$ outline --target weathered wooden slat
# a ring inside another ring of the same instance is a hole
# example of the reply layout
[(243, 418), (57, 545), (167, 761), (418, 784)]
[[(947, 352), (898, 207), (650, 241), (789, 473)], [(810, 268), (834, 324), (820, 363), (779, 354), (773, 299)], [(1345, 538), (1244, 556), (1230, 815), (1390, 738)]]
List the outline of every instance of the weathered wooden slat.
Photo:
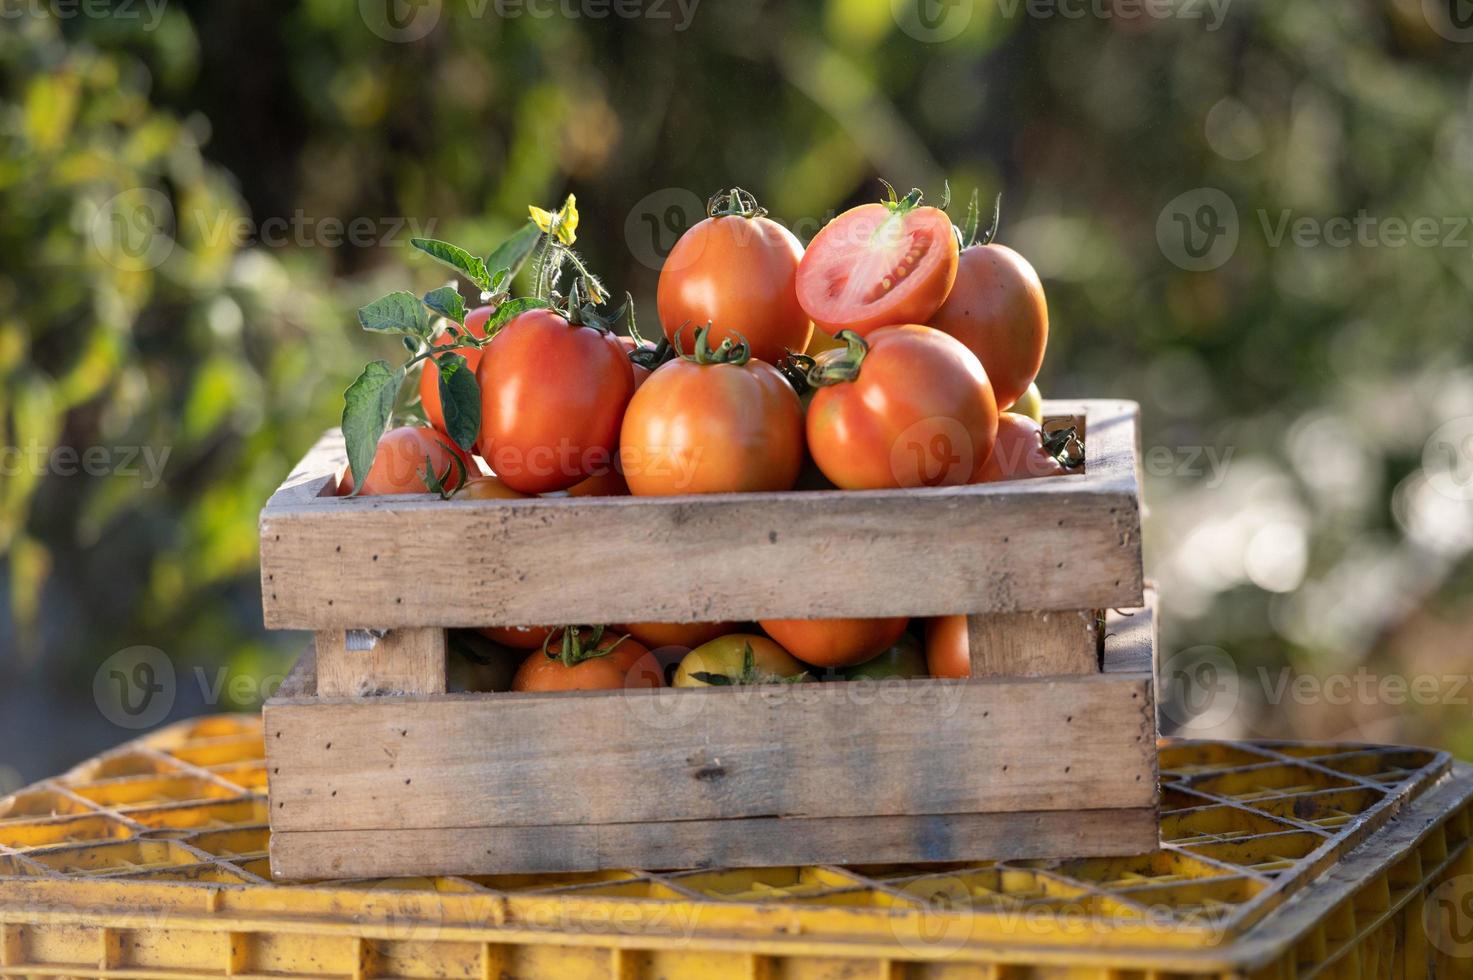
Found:
[(987, 614), (968, 617), (968, 634), (973, 677), (1024, 676), (1045, 676), (1097, 673), (1100, 668), (1098, 617), (1094, 610)]
[(446, 637), (443, 628), (393, 629), (381, 636), (360, 631), (350, 634), (342, 630), (318, 631), (315, 636), (316, 692), (323, 697), (363, 697), (388, 694), (443, 694), (446, 690)]
[[(1046, 611), (1136, 606), (1142, 601), (1135, 405), (1125, 401), (1046, 406), (1051, 415), (1077, 410), (1088, 430), (1085, 474), (973, 487), (896, 491), (764, 493), (667, 498), (578, 498), (442, 502), (427, 495), (347, 499), (279, 493), (261, 514), (264, 619), (270, 628), (324, 629), (533, 625), (575, 618), (585, 622), (672, 621)], [(447, 561), (459, 569), (456, 588), (443, 586)], [(328, 446), (315, 456), (337, 459)]]
[(276, 831), (271, 838), (272, 874), (284, 879), (354, 876), (440, 875), (582, 871), (637, 867), (646, 869), (1022, 859), (1072, 854), (1111, 856), (1150, 852), (1157, 845), (1157, 818), (1154, 808), (1135, 809), (806, 819), (760, 818), (662, 823), (537, 827), (485, 827), (388, 831)]

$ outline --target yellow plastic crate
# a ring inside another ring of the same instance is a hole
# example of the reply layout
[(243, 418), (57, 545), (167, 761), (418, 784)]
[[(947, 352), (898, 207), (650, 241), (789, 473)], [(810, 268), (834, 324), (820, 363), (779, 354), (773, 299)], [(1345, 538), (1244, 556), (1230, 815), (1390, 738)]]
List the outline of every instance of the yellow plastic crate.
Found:
[(822, 867), (357, 881), (285, 886), (269, 882), (261, 725), (256, 718), (223, 716), (174, 725), (0, 801), (0, 975), (141, 978), (297, 977), (816, 978), (1114, 978), (1408, 978), (1473, 976), (1473, 769), (1432, 750), (1270, 743), (1163, 742), (1162, 850), (1137, 857), (932, 866)]

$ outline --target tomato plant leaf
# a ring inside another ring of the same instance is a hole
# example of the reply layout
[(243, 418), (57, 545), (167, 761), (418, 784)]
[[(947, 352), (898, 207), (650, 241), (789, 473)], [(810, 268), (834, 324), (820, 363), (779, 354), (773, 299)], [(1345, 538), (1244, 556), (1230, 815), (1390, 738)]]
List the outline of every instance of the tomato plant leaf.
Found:
[(382, 359), (368, 363), (360, 375), (345, 392), (342, 427), (354, 483), (354, 495), (360, 491), (374, 459), (378, 442), (387, 428), (404, 374), (403, 368), (395, 369)]
[(401, 334), (427, 338), (431, 326), (424, 305), (418, 297), (406, 291), (396, 291), (380, 298), (358, 310), (358, 320), (363, 329), (371, 332)]
[(431, 291), (423, 296), (423, 303), (433, 312), (459, 324), (463, 324), (465, 316), (465, 307), (463, 298), (454, 286), (446, 285)]
[(481, 417), (481, 395), (475, 376), (462, 355), (450, 352), (438, 356), (434, 362), (439, 374), (439, 390), (444, 420), (448, 434), (463, 450), (471, 451), (479, 434)]
[(485, 267), (493, 273), (489, 288), (494, 292), (513, 279), (525, 265), (533, 253), (543, 233), (530, 219), (516, 232), (492, 251), (485, 260)]
[(974, 188), (968, 204), (965, 221), (962, 231), (962, 244), (964, 248), (975, 242), (979, 228), (980, 220), (979, 189)]
[(503, 302), (488, 322), (485, 329), (488, 335), (492, 335), (514, 317), (531, 309), (547, 308), (551, 305), (547, 300), (536, 297), (520, 297)]
[(409, 241), (412, 246), (453, 269), (459, 272), (483, 290), (487, 290), (491, 284), (485, 263), (478, 257), (460, 247), (440, 240), (414, 238)]

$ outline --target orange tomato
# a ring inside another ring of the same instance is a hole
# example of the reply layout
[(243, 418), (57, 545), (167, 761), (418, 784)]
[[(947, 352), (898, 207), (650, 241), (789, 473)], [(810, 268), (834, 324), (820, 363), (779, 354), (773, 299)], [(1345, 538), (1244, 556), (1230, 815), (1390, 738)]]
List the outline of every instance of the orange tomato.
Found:
[(529, 495), (519, 492), (508, 487), (495, 476), (480, 476), (472, 479), (457, 493), (457, 498), (476, 499), (526, 499)]
[(735, 335), (747, 340), (753, 356), (775, 365), (789, 349), (802, 354), (809, 342), (813, 324), (798, 302), (795, 281), (804, 248), (794, 234), (768, 217), (744, 191), (714, 197), (708, 207), (708, 217), (686, 231), (671, 250), (662, 267), (657, 290), (658, 313), (665, 336), (675, 343), (677, 339), (688, 349), (696, 327), (711, 323), (713, 345)]
[(977, 478), (977, 482), (995, 482), (1053, 476), (1066, 475), (1070, 472), (1044, 445), (1044, 433), (1042, 427), (1032, 419), (1019, 414), (1004, 412), (999, 417), (999, 427), (994, 449)]
[[(432, 469), (437, 477), (449, 476), (445, 483), (447, 490), (460, 486), (461, 470), (454, 462), (458, 459), (468, 474), (477, 472), (469, 455), (455, 447), (448, 437), (434, 429), (422, 426), (406, 426), (388, 430), (379, 440), (373, 461), (360, 494), (370, 495), (430, 493), (425, 477), (426, 466)], [(350, 470), (343, 478), (341, 494), (351, 494), (355, 483)]]
[(928, 670), (931, 676), (941, 678), (969, 678), (971, 674), (970, 649), (966, 615), (932, 617), (925, 622), (925, 648)]
[(652, 649), (670, 646), (694, 648), (735, 630), (737, 624), (724, 622), (710, 623), (672, 623), (642, 622), (622, 625), (618, 629), (629, 633)]
[[(568, 496), (579, 497), (622, 496), (630, 494), (629, 488), (622, 474), (612, 465), (605, 470), (590, 477), (568, 489)], [(636, 372), (643, 369), (636, 367)]]
[[(608, 690), (626, 688), (648, 688), (664, 686), (663, 671), (647, 649), (631, 638), (595, 628), (586, 635), (569, 638), (564, 629), (552, 636), (546, 652), (540, 649), (528, 656), (513, 678), (512, 689), (518, 691)], [(558, 647), (560, 642), (567, 645), (560, 655)]]
[(620, 458), (625, 479), (634, 496), (787, 490), (794, 486), (803, 462), (803, 410), (796, 392), (776, 368), (762, 360), (737, 358), (726, 362), (701, 360), (704, 345), (698, 340), (696, 355), (669, 361), (656, 370), (630, 401), (620, 431)]
[(554, 631), (555, 627), (488, 627), (477, 630), (484, 636), (505, 646), (521, 650), (533, 650), (540, 649)]
[(998, 406), (1011, 406), (1024, 395), (1042, 367), (1048, 335), (1048, 313), (1043, 288), (1035, 270), (1020, 254), (1000, 244), (975, 245), (962, 251), (955, 282), (943, 305), (926, 322), (963, 342), (980, 360), (993, 386)]
[(884, 618), (788, 619), (767, 619), (759, 621), (759, 625), (792, 655), (809, 664), (822, 667), (845, 667), (862, 663), (877, 656), (899, 640), (909, 621), (908, 617)]
[(862, 340), (849, 333), (850, 349), (820, 355), (815, 373), (833, 378), (837, 383), (823, 385), (815, 392), (806, 417), (807, 444), (812, 459), (826, 477), (841, 489), (872, 489), (966, 484), (973, 480), (992, 451), (997, 432), (997, 408), (988, 378), (976, 356), (957, 340), (929, 327), (912, 324), (879, 328)]
[[(421, 405), (427, 419), (433, 428), (446, 433), (439, 388), (439, 370), (427, 359), (422, 365), (419, 381), (419, 389)], [(484, 306), (473, 309), (466, 314), (464, 325), (467, 332), (477, 338), (485, 338), (485, 325), (494, 312), (494, 307)], [(483, 353), (482, 349), (468, 346), (455, 348), (455, 352), (464, 357), (468, 368), (473, 374), (478, 367)], [(437, 337), (436, 342), (443, 342), (445, 337)]]

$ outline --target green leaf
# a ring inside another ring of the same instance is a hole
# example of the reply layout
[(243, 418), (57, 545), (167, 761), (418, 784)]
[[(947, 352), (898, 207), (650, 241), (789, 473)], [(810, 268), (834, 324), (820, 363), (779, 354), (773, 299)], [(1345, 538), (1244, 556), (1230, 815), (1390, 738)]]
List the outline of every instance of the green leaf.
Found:
[(378, 299), (358, 311), (358, 319), (363, 329), (373, 332), (401, 334), (428, 338), (430, 328), (429, 319), (423, 304), (419, 298), (406, 291), (396, 291)]
[(424, 295), (423, 302), (432, 312), (463, 325), (465, 315), (465, 307), (463, 298), (455, 287), (446, 284)]
[(403, 368), (393, 369), (386, 361), (378, 360), (367, 364), (362, 373), (345, 392), (342, 428), (354, 481), (355, 495), (362, 487), (376, 453), (377, 444), (387, 428), (404, 374)]
[(968, 206), (964, 225), (962, 231), (962, 247), (967, 247), (976, 241), (980, 220), (979, 190), (974, 187)]
[(543, 233), (530, 219), (514, 234), (495, 248), (486, 258), (485, 267), (493, 272), (490, 287), (493, 292), (514, 278), (525, 265), (534, 251)]
[(465, 276), (483, 290), (487, 290), (491, 284), (485, 263), (478, 257), (458, 246), (438, 240), (414, 238), (409, 241), (411, 245)]
[(492, 335), (514, 317), (531, 309), (547, 308), (551, 305), (547, 300), (535, 297), (522, 297), (508, 300), (501, 304), (488, 322), (485, 329), (488, 335)]
[(443, 416), (448, 434), (461, 448), (470, 451), (479, 435), (481, 416), (481, 395), (475, 376), (462, 355), (451, 352), (440, 355), (434, 361), (439, 374), (439, 390)]

